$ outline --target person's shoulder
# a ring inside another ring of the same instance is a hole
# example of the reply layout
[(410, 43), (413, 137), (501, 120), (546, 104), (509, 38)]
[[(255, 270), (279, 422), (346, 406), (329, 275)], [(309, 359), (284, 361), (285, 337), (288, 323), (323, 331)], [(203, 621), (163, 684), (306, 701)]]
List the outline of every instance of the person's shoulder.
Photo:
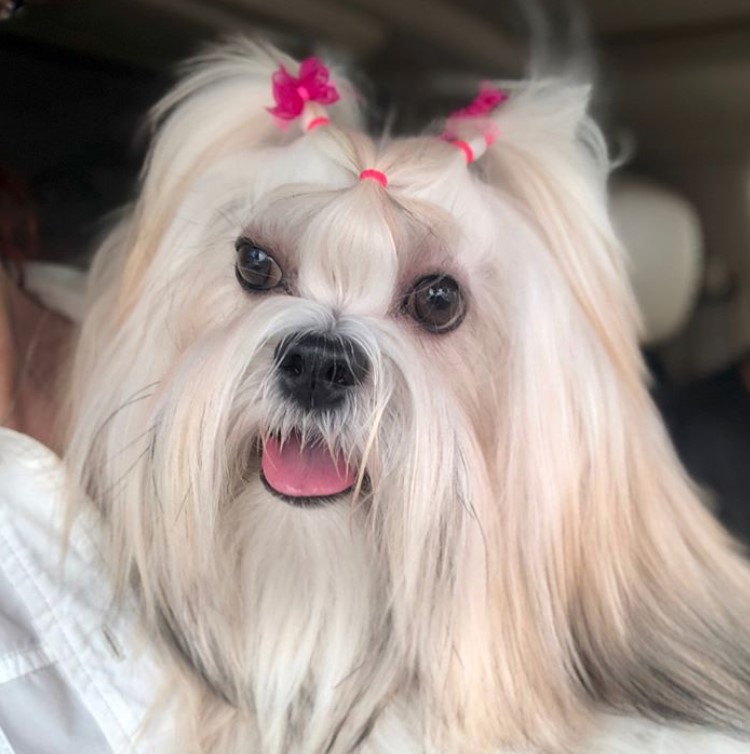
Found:
[(29, 436), (8, 428), (0, 427), (0, 520), (12, 511), (14, 518), (18, 516), (50, 522), (61, 505), (61, 501), (66, 482), (66, 475), (63, 462), (53, 451)]
[(18, 463), (36, 465), (41, 463), (47, 465), (61, 465), (61, 459), (50, 449), (30, 436), (7, 427), (0, 426), (0, 468)]
[[(66, 510), (83, 491), (75, 484), (60, 457), (29, 436), (0, 427), (0, 672), (0, 685), (9, 699), (15, 693), (19, 701), (13, 711), (15, 720), (45, 719), (45, 724), (24, 732), (28, 750), (43, 751), (149, 752), (162, 750), (159, 736), (170, 734), (170, 717), (166, 714), (145, 731), (146, 716), (163, 682), (159, 657), (140, 621), (134, 600), (122, 600), (117, 603), (102, 553), (99, 518), (93, 506), (83, 506), (73, 521), (66, 520)], [(9, 729), (0, 709), (0, 752), (4, 751), (2, 736)]]

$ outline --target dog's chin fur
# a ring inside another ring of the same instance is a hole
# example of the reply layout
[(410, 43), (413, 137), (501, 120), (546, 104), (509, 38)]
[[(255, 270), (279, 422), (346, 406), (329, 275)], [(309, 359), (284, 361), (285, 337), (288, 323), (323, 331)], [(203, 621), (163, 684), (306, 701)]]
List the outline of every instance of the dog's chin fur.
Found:
[[(750, 734), (749, 572), (679, 467), (644, 387), (634, 308), (606, 207), (607, 161), (600, 134), (586, 115), (587, 89), (548, 81), (514, 86), (511, 99), (492, 115), (501, 137), (477, 165), (467, 169), (460, 151), (432, 136), (376, 144), (360, 131), (350, 93), (329, 110), (333, 124), (304, 135), (278, 130), (267, 113), (271, 73), (285, 59), (276, 52), (239, 42), (203, 59), (155, 112), (159, 127), (139, 200), (99, 250), (91, 275), (90, 302), (74, 362), (68, 460), (106, 520), (114, 579), (122, 590), (136, 588), (145, 620), (167, 651), (171, 693), (181, 694), (176, 751), (193, 754), (407, 752), (579, 751), (596, 732), (602, 710), (715, 729), (737, 736)], [(337, 410), (308, 415), (286, 403), (274, 381), (274, 349), (287, 335), (311, 331), (333, 332), (357, 343), (372, 365), (367, 381)], [(361, 473), (354, 490), (324, 506), (292, 506), (272, 494), (259, 479), (258, 447), (266, 437), (294, 432), (344, 451)], [(468, 306), (464, 323), (448, 334), (427, 333), (404, 313), (401, 301), (413, 280), (432, 272), (448, 272), (462, 285)], [(272, 251), (285, 273), (285, 292), (249, 293), (236, 282), (234, 241), (244, 234)], [(356, 178), (364, 167), (385, 171), (389, 188)]]

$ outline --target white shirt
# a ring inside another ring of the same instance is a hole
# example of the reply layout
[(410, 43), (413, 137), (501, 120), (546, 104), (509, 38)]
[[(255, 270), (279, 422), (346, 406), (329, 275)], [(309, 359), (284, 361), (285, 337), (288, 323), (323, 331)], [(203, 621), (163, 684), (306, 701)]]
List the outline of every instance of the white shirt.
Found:
[(66, 476), (61, 460), (48, 449), (27, 436), (0, 427), (0, 754), (120, 754), (126, 752), (149, 754), (168, 751), (169, 729), (166, 715), (157, 725), (142, 726), (162, 680), (154, 657), (143, 637), (133, 604), (114, 610), (112, 592), (97, 545), (98, 522), (94, 513), (79, 518), (72, 529), (68, 551), (62, 561), (64, 494), (77, 494)]

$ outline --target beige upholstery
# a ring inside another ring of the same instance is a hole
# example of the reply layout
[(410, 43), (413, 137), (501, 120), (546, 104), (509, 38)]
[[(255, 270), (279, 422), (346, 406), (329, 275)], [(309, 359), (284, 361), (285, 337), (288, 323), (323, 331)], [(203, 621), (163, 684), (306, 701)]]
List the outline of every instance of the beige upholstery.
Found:
[(69, 318), (74, 322), (80, 322), (82, 318), (85, 299), (85, 287), (86, 275), (78, 269), (57, 264), (42, 262), (34, 262), (24, 266), (24, 284), (26, 289), (50, 309)]
[(645, 325), (645, 344), (655, 344), (673, 337), (685, 323), (693, 308), (698, 294), (703, 262), (703, 246), (699, 219), (693, 207), (676, 193), (643, 179), (632, 177), (613, 178), (611, 189), (611, 211), (614, 224), (629, 254), (631, 279)]

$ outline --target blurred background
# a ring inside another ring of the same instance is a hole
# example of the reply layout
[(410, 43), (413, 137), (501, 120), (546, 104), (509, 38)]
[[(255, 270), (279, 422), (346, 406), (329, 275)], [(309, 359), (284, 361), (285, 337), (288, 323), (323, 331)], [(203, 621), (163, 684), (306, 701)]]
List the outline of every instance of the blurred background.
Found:
[(654, 391), (681, 454), (695, 476), (713, 492), (730, 527), (750, 536), (750, 359), (750, 0), (580, 0), (577, 6), (552, 0), (532, 6), (506, 0), (19, 0), (0, 0), (0, 171), (0, 221), (9, 235), (23, 236), (41, 258), (84, 266), (106, 215), (133, 195), (146, 141), (136, 138), (144, 113), (173, 80), (175, 65), (209, 41), (236, 32), (264, 35), (296, 55), (325, 54), (352, 65), (372, 107), (375, 126), (391, 122), (396, 130), (424, 128), (432, 118), (473, 97), (480, 79), (523, 76), (533, 49), (545, 48), (554, 64), (571, 58), (593, 64), (597, 83), (596, 111), (614, 151), (625, 163), (612, 180), (612, 213), (631, 257), (631, 274), (645, 322), (643, 346), (654, 376)]

